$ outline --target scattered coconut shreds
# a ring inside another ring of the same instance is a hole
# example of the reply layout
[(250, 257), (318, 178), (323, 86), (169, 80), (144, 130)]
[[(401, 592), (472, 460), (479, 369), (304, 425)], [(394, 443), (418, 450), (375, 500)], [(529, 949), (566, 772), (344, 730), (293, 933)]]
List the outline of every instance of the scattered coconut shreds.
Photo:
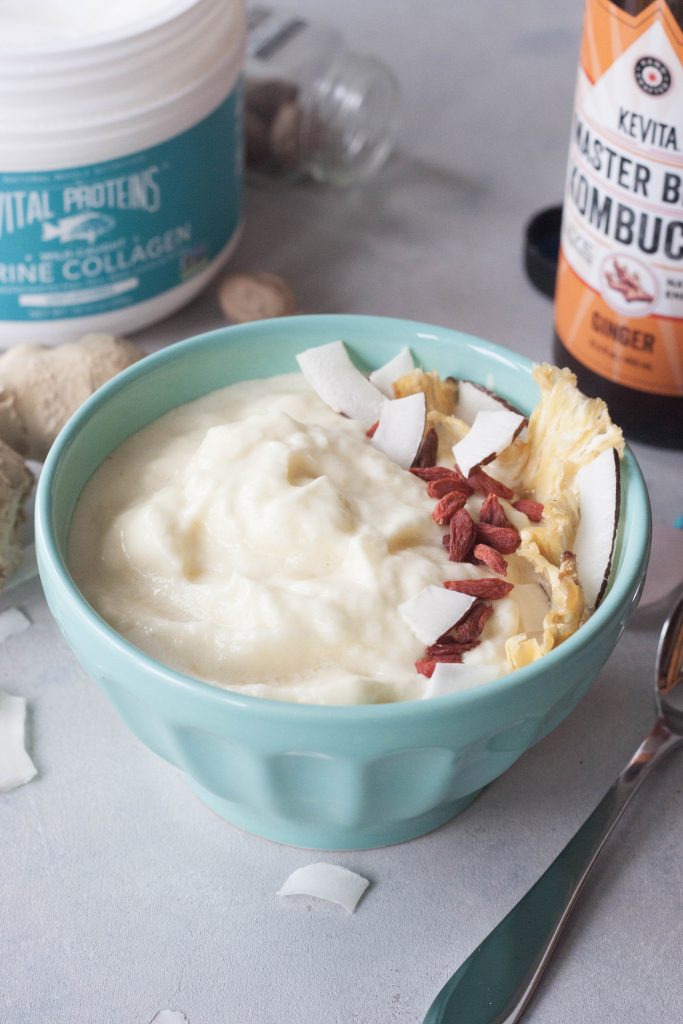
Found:
[(415, 369), (413, 356), (407, 347), (403, 347), (394, 358), (370, 374), (369, 378), (370, 382), (389, 398), (394, 398), (392, 383)]
[(497, 666), (459, 663), (449, 663), (437, 662), (431, 677), (427, 679), (423, 699), (446, 695), (475, 687), (490, 682), (499, 676), (499, 670)]
[(475, 598), (438, 586), (428, 586), (415, 597), (399, 606), (399, 612), (420, 641), (429, 647), (462, 619), (474, 602)]
[(385, 397), (353, 364), (342, 341), (338, 341), (306, 350), (296, 356), (302, 373), (321, 399), (334, 410), (360, 422), (367, 429), (379, 419)]
[(29, 629), (32, 624), (26, 615), (17, 608), (10, 608), (0, 612), (0, 644), (12, 636), (19, 634)]
[(28, 782), (37, 774), (37, 770), (26, 751), (24, 745), (26, 710), (26, 702), (23, 698), (0, 691), (0, 792), (7, 792)]
[(471, 381), (461, 380), (458, 385), (458, 397), (454, 415), (471, 425), (479, 412), (488, 411), (498, 411), (507, 410), (517, 412), (514, 407), (486, 388)]
[(477, 466), (483, 465), (492, 460), (511, 444), (526, 422), (523, 415), (505, 409), (497, 411), (478, 412), (470, 430), (463, 439), (453, 446), (453, 455), (461, 472), (466, 476)]
[(417, 454), (423, 435), (426, 417), (426, 404), (424, 392), (420, 392), (409, 396), (385, 402), (382, 408), (378, 426), (372, 438), (372, 444), (387, 455), (390, 459), (406, 470), (411, 466)]
[(352, 913), (369, 884), (369, 880), (343, 867), (323, 862), (318, 862), (297, 869), (288, 877), (277, 895), (282, 896), (304, 895), (332, 902), (345, 908), (348, 912)]
[(613, 447), (604, 451), (592, 461), (578, 470), (576, 480), (579, 496), (580, 519), (574, 544), (579, 580), (583, 589), (586, 605), (591, 608), (598, 606), (607, 586), (616, 536), (619, 508), (619, 490), (620, 470), (618, 453)]
[(189, 1024), (187, 1017), (182, 1013), (183, 1012), (165, 1009), (157, 1012), (149, 1023), (150, 1024)]

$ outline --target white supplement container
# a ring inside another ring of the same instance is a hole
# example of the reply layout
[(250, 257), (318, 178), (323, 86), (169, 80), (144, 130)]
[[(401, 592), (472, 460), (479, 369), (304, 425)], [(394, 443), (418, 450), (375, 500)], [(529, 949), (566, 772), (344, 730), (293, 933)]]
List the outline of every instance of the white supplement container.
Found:
[(245, 33), (243, 0), (127, 0), (111, 5), (92, 0), (4, 0), (0, 6), (0, 346), (26, 340), (50, 344), (94, 330), (129, 333), (173, 312), (197, 294), (227, 257), (236, 242), (241, 220), (242, 170), (242, 69)]

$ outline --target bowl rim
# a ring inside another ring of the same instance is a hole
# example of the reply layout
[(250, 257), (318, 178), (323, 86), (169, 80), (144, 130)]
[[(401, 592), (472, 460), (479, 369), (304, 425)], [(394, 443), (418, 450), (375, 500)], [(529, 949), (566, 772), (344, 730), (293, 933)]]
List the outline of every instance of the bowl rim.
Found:
[(156, 373), (164, 365), (217, 340), (258, 333), (264, 328), (286, 331), (300, 324), (338, 325), (342, 334), (362, 324), (376, 324), (425, 336), (425, 340), (461, 343), (529, 373), (534, 361), (501, 345), (452, 328), (401, 318), (353, 314), (305, 314), (221, 327), (172, 344), (141, 359), (101, 386), (69, 419), (51, 447), (38, 481), (35, 509), (36, 547), (41, 578), (47, 574), (58, 584), (73, 613), (121, 655), (136, 662), (145, 672), (183, 695), (191, 694), (224, 708), (265, 718), (291, 713), (301, 720), (340, 721), (381, 720), (387, 724), (405, 717), (440, 715), (447, 709), (462, 709), (485, 699), (495, 700), (510, 690), (518, 691), (590, 643), (640, 595), (649, 553), (651, 534), (650, 500), (642, 473), (632, 450), (626, 445), (623, 461), (628, 465), (628, 508), (631, 515), (644, 517), (642, 544), (635, 548), (630, 535), (625, 554), (627, 561), (596, 612), (570, 637), (536, 662), (484, 684), (434, 698), (355, 705), (331, 705), (300, 703), (244, 694), (198, 679), (164, 664), (131, 643), (94, 610), (77, 587), (59, 550), (52, 522), (53, 481), (74, 437), (96, 416), (100, 408), (133, 381)]

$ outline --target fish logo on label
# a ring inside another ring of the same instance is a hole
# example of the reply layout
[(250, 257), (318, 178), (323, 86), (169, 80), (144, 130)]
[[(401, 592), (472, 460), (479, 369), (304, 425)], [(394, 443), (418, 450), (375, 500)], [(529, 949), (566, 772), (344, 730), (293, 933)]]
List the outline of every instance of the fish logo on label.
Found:
[(57, 223), (44, 222), (42, 226), (42, 242), (57, 240), (63, 243), (78, 241), (84, 241), (92, 245), (98, 238), (112, 230), (116, 223), (115, 219), (104, 214), (90, 212), (74, 216), (61, 218)]

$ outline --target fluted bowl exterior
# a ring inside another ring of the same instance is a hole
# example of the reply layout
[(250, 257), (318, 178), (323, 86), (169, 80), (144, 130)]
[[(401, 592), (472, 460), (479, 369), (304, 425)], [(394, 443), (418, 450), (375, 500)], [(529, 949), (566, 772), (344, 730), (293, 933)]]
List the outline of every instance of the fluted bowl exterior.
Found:
[(485, 686), (432, 700), (352, 707), (300, 705), (245, 696), (192, 679), (155, 661), (120, 636), (88, 605), (68, 573), (67, 548), (70, 519), (83, 487), (102, 460), (126, 438), (173, 407), (235, 381), (296, 370), (296, 351), (342, 338), (359, 364), (372, 369), (407, 344), (423, 366), (491, 386), (519, 407), (530, 411), (539, 396), (528, 360), (505, 349), (446, 328), (386, 318), (347, 316), (304, 316), (229, 327), (180, 343), (131, 367), (97, 392), (67, 424), (52, 448), (39, 483), (36, 511), (37, 552), (41, 577), (51, 611), (80, 662), (108, 696), (128, 726), (151, 750), (180, 768), (199, 797), (232, 823), (275, 841), (319, 849), (361, 849), (417, 837), (451, 818), (575, 707), (610, 654), (635, 607), (644, 578), (650, 542), (650, 516), (646, 488), (634, 457), (628, 450), (622, 465), (621, 517), (611, 584), (601, 607), (575, 635), (537, 663)]

